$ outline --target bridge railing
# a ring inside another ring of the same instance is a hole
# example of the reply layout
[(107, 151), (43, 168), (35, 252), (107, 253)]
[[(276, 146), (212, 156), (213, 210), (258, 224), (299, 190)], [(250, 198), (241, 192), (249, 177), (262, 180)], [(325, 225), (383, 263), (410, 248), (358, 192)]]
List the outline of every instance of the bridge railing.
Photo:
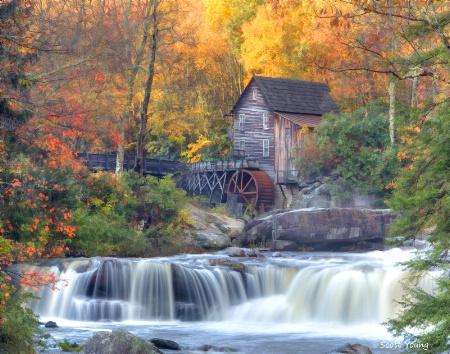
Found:
[[(191, 172), (208, 171), (231, 171), (244, 168), (249, 169), (259, 168), (259, 163), (255, 160), (251, 160), (243, 158), (238, 158), (227, 160), (204, 161), (193, 163), (186, 163), (175, 161), (162, 159), (146, 158), (143, 162), (144, 174), (163, 175), (189, 171)], [(116, 154), (108, 154), (82, 153), (77, 156), (84, 161), (88, 168), (92, 170), (116, 171)], [(135, 165), (135, 156), (129, 155), (124, 155), (123, 170), (128, 171), (133, 169)]]
[[(144, 174), (163, 175), (184, 171), (186, 168), (186, 164), (181, 162), (161, 159), (145, 158), (143, 163)], [(83, 153), (78, 155), (79, 158), (84, 160), (88, 168), (92, 170), (115, 171), (116, 167), (116, 161), (117, 157), (116, 154), (91, 154)], [(135, 156), (129, 155), (124, 155), (123, 170), (128, 171), (133, 169), (135, 165)]]
[(235, 159), (231, 160), (226, 160), (206, 161), (202, 161), (188, 164), (188, 168), (191, 172), (206, 171), (226, 171), (239, 169), (244, 168), (258, 168), (259, 166), (258, 162), (256, 161), (244, 159)]

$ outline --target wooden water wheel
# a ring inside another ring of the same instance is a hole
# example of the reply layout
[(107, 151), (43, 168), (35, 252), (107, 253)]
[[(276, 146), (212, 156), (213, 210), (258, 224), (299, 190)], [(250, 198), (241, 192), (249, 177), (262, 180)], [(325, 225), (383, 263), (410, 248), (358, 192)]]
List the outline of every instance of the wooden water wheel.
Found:
[(233, 174), (229, 183), (227, 193), (238, 193), (246, 204), (250, 204), (256, 207), (263, 205), (268, 206), (272, 205), (273, 201), (273, 185), (271, 179), (265, 172), (256, 170), (247, 170), (243, 169), (237, 171)]

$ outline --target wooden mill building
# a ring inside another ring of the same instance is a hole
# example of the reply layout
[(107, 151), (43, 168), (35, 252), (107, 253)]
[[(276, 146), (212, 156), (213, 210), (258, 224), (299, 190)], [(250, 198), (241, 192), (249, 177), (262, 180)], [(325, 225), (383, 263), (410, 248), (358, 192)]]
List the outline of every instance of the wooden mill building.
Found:
[(228, 161), (201, 162), (191, 165), (187, 186), (187, 190), (194, 194), (209, 195), (210, 201), (237, 204), (252, 204), (256, 207), (266, 209), (284, 204), (277, 201), (277, 191), (279, 190), (285, 199), (282, 185), (294, 184), (298, 182), (296, 160), (301, 151), (303, 127), (314, 128), (319, 124), (324, 114), (330, 112), (339, 113), (339, 108), (330, 96), (330, 90), (327, 84), (288, 79), (255, 76), (250, 81), (231, 110), (232, 118), (233, 159)]
[(327, 85), (322, 83), (270, 77), (254, 76), (249, 83), (235, 104), (231, 111), (234, 121), (233, 128), (234, 150), (236, 155), (241, 155), (248, 159), (258, 161), (259, 169), (267, 173), (275, 184), (297, 182), (297, 171), (295, 163), (299, 149), (302, 145), (302, 127), (314, 128), (319, 124), (324, 114), (330, 112), (339, 113), (339, 108), (329, 94), (330, 90)]

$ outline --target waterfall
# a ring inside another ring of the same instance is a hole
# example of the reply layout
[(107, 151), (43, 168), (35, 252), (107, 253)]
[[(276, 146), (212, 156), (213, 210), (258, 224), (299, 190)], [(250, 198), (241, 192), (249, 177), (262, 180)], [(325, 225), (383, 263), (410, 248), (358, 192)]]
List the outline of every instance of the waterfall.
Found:
[(114, 321), (155, 319), (162, 320), (174, 320), (174, 301), (170, 263), (164, 262), (155, 262), (148, 260), (132, 261), (113, 259), (94, 259), (87, 260), (69, 260), (63, 261), (57, 267), (52, 266), (47, 270), (54, 273), (58, 278), (67, 282), (67, 286), (60, 286), (60, 290), (56, 291), (46, 288), (39, 294), (42, 300), (33, 302), (29, 305), (38, 315), (81, 321), (93, 321), (110, 320)]
[(261, 262), (239, 259), (239, 267), (225, 266), (221, 263), (211, 266), (207, 257), (181, 261), (177, 258), (157, 259), (124, 259), (100, 258), (54, 261), (37, 267), (54, 273), (60, 279), (67, 280), (67, 287), (62, 286), (60, 291), (45, 289), (39, 294), (41, 298), (30, 303), (30, 307), (39, 315), (48, 318), (60, 318), (79, 321), (170, 321), (174, 320), (191, 321), (260, 321), (278, 323), (295, 323), (312, 321), (354, 324), (363, 323), (379, 323), (395, 316), (395, 299), (400, 299), (402, 293), (400, 284), (406, 274), (389, 262), (393, 255), (378, 252), (365, 255), (331, 254), (327, 255), (301, 254), (290, 255), (282, 259), (268, 258)]

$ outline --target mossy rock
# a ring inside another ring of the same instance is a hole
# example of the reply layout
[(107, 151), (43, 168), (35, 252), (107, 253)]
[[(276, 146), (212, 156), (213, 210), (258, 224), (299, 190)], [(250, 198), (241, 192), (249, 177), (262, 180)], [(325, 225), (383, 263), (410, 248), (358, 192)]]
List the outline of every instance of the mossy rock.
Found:
[(109, 332), (99, 332), (95, 334), (86, 342), (82, 351), (80, 352), (83, 354), (125, 354), (123, 353), (132, 354), (163, 354), (155, 345), (124, 330), (120, 329)]

